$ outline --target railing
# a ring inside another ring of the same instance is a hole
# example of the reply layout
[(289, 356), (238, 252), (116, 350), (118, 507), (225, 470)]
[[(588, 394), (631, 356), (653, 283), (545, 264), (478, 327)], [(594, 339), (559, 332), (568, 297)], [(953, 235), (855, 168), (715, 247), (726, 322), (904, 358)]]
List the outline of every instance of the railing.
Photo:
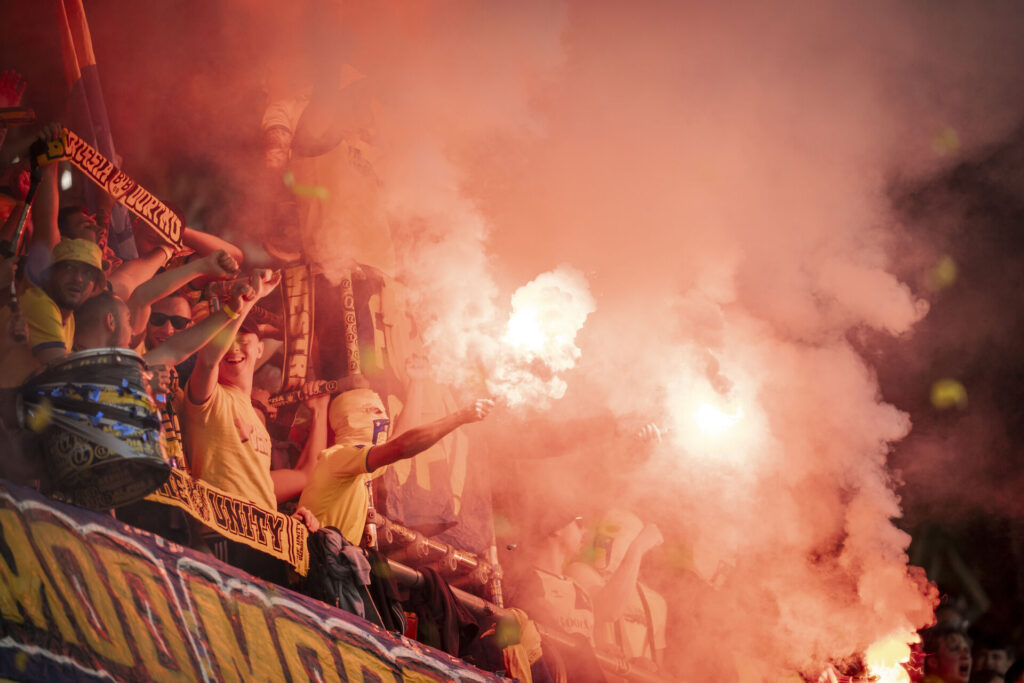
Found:
[[(648, 671), (631, 667), (628, 662), (599, 651), (594, 651), (598, 661), (604, 670), (634, 683), (662, 683), (665, 679)], [(452, 591), (456, 599), (474, 614), (487, 617), (498, 617), (510, 615), (509, 611), (472, 594), (453, 586)], [(389, 564), (398, 583), (405, 587), (414, 588), (420, 586), (423, 580), (421, 573), (415, 569), (389, 558)], [(556, 632), (537, 624), (542, 637), (545, 641), (552, 642), (561, 647), (572, 649), (576, 646), (571, 640)]]

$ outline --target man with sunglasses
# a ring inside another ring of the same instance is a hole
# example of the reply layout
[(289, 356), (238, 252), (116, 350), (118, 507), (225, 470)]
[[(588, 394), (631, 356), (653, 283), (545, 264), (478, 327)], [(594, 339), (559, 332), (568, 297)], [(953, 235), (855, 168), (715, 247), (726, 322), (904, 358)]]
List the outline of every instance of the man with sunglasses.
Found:
[(190, 327), (192, 320), (192, 311), (187, 299), (182, 296), (175, 295), (160, 300), (152, 305), (146, 328), (146, 336), (147, 348), (155, 347), (165, 342), (176, 333)]

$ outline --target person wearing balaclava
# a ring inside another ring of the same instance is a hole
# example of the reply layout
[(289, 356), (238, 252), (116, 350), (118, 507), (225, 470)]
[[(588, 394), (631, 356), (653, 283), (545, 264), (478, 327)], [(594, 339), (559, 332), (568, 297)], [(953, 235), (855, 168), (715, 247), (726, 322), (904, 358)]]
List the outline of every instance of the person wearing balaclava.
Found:
[(340, 393), (332, 402), (328, 411), (328, 418), (335, 435), (335, 444), (321, 452), (299, 501), (299, 507), (308, 507), (323, 525), (336, 527), (349, 542), (359, 546), (362, 537), (369, 506), (367, 482), (383, 473), (389, 464), (412, 457), (429, 448), (460, 425), (482, 420), (495, 405), (490, 399), (478, 399), (465, 408), (433, 422), (407, 430), (393, 439), (388, 439), (389, 421), (381, 399), (372, 389), (358, 388)]
[(632, 665), (652, 669), (660, 667), (666, 645), (665, 636), (667, 608), (664, 598), (639, 581), (639, 570), (644, 554), (663, 542), (662, 534), (654, 524), (644, 524), (634, 513), (614, 508), (605, 514), (598, 525), (594, 541), (594, 565), (577, 562), (568, 566), (566, 572), (593, 595), (595, 616), (595, 641), (598, 649), (607, 651), (628, 660)]

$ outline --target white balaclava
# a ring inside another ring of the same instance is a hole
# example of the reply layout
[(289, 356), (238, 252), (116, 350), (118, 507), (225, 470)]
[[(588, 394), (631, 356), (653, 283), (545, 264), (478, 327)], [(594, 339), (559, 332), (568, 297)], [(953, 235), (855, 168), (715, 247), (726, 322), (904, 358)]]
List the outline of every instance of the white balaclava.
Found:
[(387, 440), (390, 421), (386, 416), (386, 411), (380, 398), (372, 389), (360, 388), (343, 392), (333, 399), (329, 408), (329, 421), (335, 436), (335, 444), (349, 446), (361, 444), (372, 445), (383, 443)]

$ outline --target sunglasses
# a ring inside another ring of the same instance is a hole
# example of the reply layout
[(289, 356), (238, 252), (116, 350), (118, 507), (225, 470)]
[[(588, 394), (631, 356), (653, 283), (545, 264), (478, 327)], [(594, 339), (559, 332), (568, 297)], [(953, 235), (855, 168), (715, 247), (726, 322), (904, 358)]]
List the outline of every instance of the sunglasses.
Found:
[(169, 315), (162, 313), (152, 312), (149, 318), (149, 324), (153, 326), (162, 326), (169, 321), (174, 329), (181, 330), (187, 327), (191, 321), (190, 319), (182, 316)]

